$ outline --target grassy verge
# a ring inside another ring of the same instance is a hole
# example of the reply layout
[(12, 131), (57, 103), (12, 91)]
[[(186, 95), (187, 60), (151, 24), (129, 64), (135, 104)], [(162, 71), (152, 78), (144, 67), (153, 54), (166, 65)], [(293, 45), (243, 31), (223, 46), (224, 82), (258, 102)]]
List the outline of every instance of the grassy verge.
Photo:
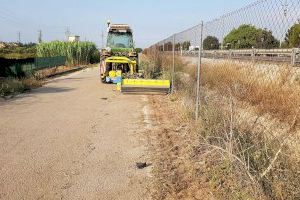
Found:
[(41, 87), (43, 83), (42, 81), (32, 77), (28, 78), (19, 79), (11, 78), (0, 79), (0, 97), (3, 98), (7, 97), (7, 96), (16, 94), (23, 93), (32, 89), (39, 87)]
[[(65, 66), (57, 66), (59, 67), (55, 67), (38, 71), (31, 75), (30, 76), (19, 79), (15, 78), (0, 78), (0, 97), (3, 98), (12, 95), (23, 93), (42, 86), (44, 83), (45, 78), (49, 78), (49, 77), (58, 75), (73, 71), (75, 67)], [(95, 67), (95, 63), (94, 65), (89, 65), (89, 67)]]
[[(170, 96), (168, 101), (159, 103), (167, 109), (161, 113), (173, 110), (172, 116), (176, 115), (179, 119), (170, 123), (168, 127), (188, 127), (182, 132), (170, 131), (167, 142), (180, 146), (181, 150), (168, 155), (163, 156), (161, 162), (167, 162), (172, 158), (171, 167), (158, 165), (156, 170), (166, 174), (163, 180), (158, 178), (159, 187), (156, 191), (156, 197), (162, 199), (175, 198), (186, 199), (190, 198), (207, 199), (296, 199), (300, 198), (300, 175), (299, 170), (300, 166), (299, 151), (299, 113), (300, 91), (298, 78), (291, 68), (280, 69), (275, 72), (262, 69), (258, 66), (225, 62), (206, 63), (202, 70), (201, 103), (201, 119), (196, 123), (193, 118), (195, 91), (195, 67), (176, 58), (176, 93)], [(171, 62), (170, 58), (151, 52), (147, 56), (146, 62), (151, 65), (157, 57), (161, 68), (161, 76), (169, 76)], [(167, 151), (160, 145), (156, 145), (157, 151)], [(197, 198), (191, 195), (197, 193)], [(176, 173), (177, 180), (172, 174)], [(160, 136), (155, 140), (161, 140)]]

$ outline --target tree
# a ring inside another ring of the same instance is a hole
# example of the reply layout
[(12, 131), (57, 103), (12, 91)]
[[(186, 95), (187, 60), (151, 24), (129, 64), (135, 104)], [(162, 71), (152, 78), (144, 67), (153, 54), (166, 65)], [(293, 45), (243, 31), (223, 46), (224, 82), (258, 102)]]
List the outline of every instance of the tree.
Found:
[(259, 48), (264, 48), (268, 49), (273, 48), (277, 48), (280, 46), (280, 42), (273, 36), (272, 32), (265, 29), (261, 29), (256, 27), (252, 25), (247, 25), (245, 24), (236, 29), (233, 29), (224, 39), (224, 43), (223, 45), (228, 49), (232, 48), (233, 49), (240, 49)]
[(175, 51), (180, 51), (181, 49), (181, 44), (180, 43), (176, 43), (175, 46)]
[(300, 22), (298, 23), (293, 25), (288, 31), (285, 38), (285, 42), (286, 46), (291, 48), (300, 47)]
[(173, 46), (172, 42), (168, 42), (164, 44), (164, 50), (167, 51), (172, 51), (173, 47)]
[(213, 36), (207, 36), (203, 41), (203, 49), (206, 50), (214, 50), (219, 49), (220, 45), (218, 38)]
[(280, 42), (273, 36), (272, 32), (265, 29), (258, 29), (257, 42), (256, 48), (262, 48), (266, 49), (279, 48), (280, 46)]
[(160, 45), (158, 48), (159, 51), (163, 51), (163, 45)]
[(188, 51), (190, 46), (191, 46), (191, 45), (190, 41), (186, 41), (182, 43), (182, 49), (186, 51)]
[(138, 54), (139, 53), (143, 52), (143, 49), (141, 48), (135, 48), (135, 50)]

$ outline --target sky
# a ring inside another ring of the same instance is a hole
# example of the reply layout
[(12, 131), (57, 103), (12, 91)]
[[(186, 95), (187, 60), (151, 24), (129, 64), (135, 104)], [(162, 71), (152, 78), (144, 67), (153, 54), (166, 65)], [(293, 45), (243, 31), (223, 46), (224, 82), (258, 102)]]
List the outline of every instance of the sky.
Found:
[(80, 35), (82, 40), (94, 41), (99, 47), (103, 46), (101, 37), (102, 31), (106, 34), (107, 21), (109, 20), (113, 23), (125, 23), (130, 25), (134, 32), (135, 46), (145, 48), (169, 36), (198, 24), (203, 20), (204, 22), (212, 20), (222, 15), (245, 6), (256, 0), (151, 0), (0, 0), (0, 41), (17, 41), (19, 31), (21, 36), (21, 42), (37, 42), (38, 38), (38, 31), (42, 29), (43, 41), (62, 40), (66, 38), (66, 31), (68, 30), (74, 35)]

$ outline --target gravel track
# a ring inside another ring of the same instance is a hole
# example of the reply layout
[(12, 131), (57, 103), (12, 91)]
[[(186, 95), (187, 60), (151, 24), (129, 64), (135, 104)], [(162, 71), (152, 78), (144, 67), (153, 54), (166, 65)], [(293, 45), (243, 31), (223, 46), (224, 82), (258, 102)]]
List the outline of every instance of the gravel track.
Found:
[(136, 162), (144, 161), (146, 152), (144, 142), (139, 135), (143, 132), (144, 123), (143, 118), (143, 102), (141, 96), (135, 95), (122, 95), (115, 91), (113, 85), (105, 85), (99, 82), (98, 69), (89, 69), (51, 80), (44, 86), (29, 93), (20, 95), (10, 100), (0, 102), (0, 199), (119, 199), (134, 200), (147, 199), (147, 182), (149, 175), (147, 169), (140, 170), (135, 167)]

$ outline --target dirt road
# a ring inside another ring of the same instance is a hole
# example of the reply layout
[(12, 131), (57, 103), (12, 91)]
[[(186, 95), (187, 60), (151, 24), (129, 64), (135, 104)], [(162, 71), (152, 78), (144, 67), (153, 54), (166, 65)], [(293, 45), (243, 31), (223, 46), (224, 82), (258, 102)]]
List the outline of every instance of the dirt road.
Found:
[(34, 91), (5, 102), (0, 102), (0, 199), (107, 199), (111, 200), (115, 199), (138, 200), (147, 199), (146, 183), (148, 174), (147, 169), (141, 170), (136, 169), (135, 163), (145, 159), (145, 149), (139, 135), (144, 127), (143, 120), (143, 104), (141, 96), (126, 96), (114, 91), (114, 85), (104, 85), (100, 83), (97, 69), (89, 69), (50, 81), (47, 85)]

